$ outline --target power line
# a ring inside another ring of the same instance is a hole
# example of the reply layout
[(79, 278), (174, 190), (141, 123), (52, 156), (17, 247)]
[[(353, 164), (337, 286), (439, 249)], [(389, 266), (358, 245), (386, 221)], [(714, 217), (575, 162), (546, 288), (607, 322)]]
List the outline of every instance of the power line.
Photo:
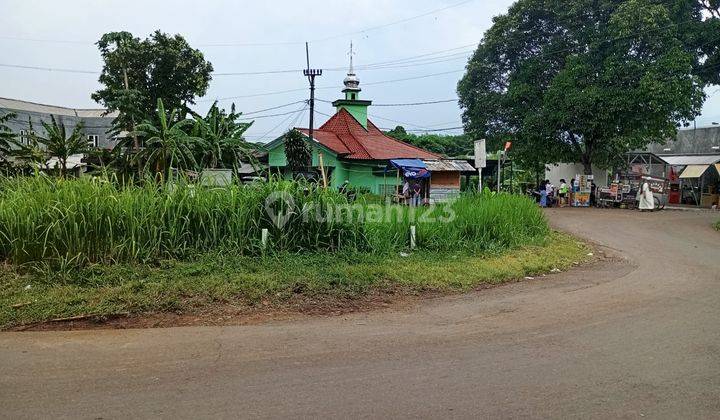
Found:
[(34, 70), (57, 72), (69, 73), (90, 74), (98, 75), (101, 73), (97, 71), (83, 70), (75, 69), (55, 68), (47, 67), (33, 66), (10, 64), (0, 64), (0, 67), (13, 68), (19, 69)]
[(378, 119), (388, 121), (405, 125), (417, 127), (423, 129), (428, 129), (428, 128), (421, 125), (401, 121), (375, 115), (369, 115), (369, 117), (371, 117), (375, 119)]
[(292, 111), (281, 113), (262, 115), (249, 117), (247, 118), (242, 118), (242, 117), (239, 119), (248, 120), (252, 120), (266, 118), (287, 115), (302, 111), (305, 108), (301, 108)]
[[(256, 140), (257, 142), (261, 141), (284, 124), (285, 124), (291, 120), (293, 116), (291, 113), (289, 116), (281, 121), (276, 125)], [(298, 118), (302, 116), (307, 108), (307, 106), (298, 111), (294, 111), (298, 114), (294, 116), (297, 118), (293, 121), (297, 121)]]
[(380, 29), (414, 20), (440, 12), (453, 8), (458, 7), (471, 2), (475, 0), (465, 0), (443, 7), (436, 9), (417, 15), (399, 20), (363, 29), (364, 30), (355, 31), (337, 35), (314, 40), (310, 42), (320, 42), (352, 35), (359, 34)]
[[(363, 84), (366, 86), (371, 85), (376, 85), (406, 81), (432, 77), (465, 71), (462, 69), (452, 70), (452, 71), (436, 73), (412, 77), (388, 80), (367, 83)], [(218, 101), (222, 101), (236, 99), (256, 97), (303, 91), (307, 90), (307, 88), (299, 88), (295, 89), (292, 89), (268, 92), (234, 96), (214, 99)], [(320, 87), (316, 87), (316, 90), (337, 89), (337, 86), (322, 86)], [(196, 102), (205, 102), (208, 100), (200, 100)]]
[(263, 109), (249, 112), (242, 112), (243, 117), (244, 116), (248, 115), (262, 112), (277, 109), (283, 108), (288, 106), (300, 103), (305, 103), (308, 101), (304, 100), (298, 100), (300, 101), (296, 101), (289, 103), (268, 108)]
[(456, 99), (438, 100), (421, 102), (403, 103), (392, 103), (382, 104), (384, 103), (377, 104), (373, 104), (373, 106), (378, 107), (390, 107), (413, 106), (417, 106), (435, 104), (454, 102), (458, 101), (457, 97)]
[(435, 129), (413, 129), (407, 130), (405, 131), (422, 132), (431, 132), (448, 131), (453, 130), (464, 129), (464, 127), (463, 126), (459, 126), (457, 127), (450, 127)]
[[(311, 43), (326, 41), (356, 34), (360, 34), (404, 23), (441, 12), (450, 9), (455, 8), (474, 1), (475, 0), (464, 0), (459, 2), (435, 9), (416, 15), (387, 23), (361, 29), (356, 31), (338, 34), (316, 39), (308, 41)], [(275, 42), (248, 42), (250, 43), (236, 42), (198, 43), (195, 46), (202, 47), (259, 47), (289, 45), (299, 45), (304, 44), (304, 41), (279, 41)], [(67, 44), (94, 45), (94, 42), (71, 40), (47, 39), (6, 36), (0, 36), (0, 39), (44, 43)]]
[[(445, 103), (452, 102), (456, 102), (459, 100), (456, 98), (454, 99), (440, 100), (436, 100), (421, 102), (399, 103), (373, 103), (372, 106), (375, 107), (390, 107), (411, 106), (415, 106), (435, 104)], [(333, 101), (322, 99), (317, 99), (318, 101), (326, 103), (332, 103)]]

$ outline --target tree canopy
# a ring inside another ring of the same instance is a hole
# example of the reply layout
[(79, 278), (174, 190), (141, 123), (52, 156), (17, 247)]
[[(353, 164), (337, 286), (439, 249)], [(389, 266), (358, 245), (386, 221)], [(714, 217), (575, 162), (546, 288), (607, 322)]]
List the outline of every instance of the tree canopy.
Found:
[(168, 109), (180, 109), (184, 117), (188, 104), (194, 104), (194, 98), (205, 94), (209, 85), (213, 68), (200, 51), (192, 48), (182, 36), (178, 35), (171, 36), (156, 30), (149, 38), (142, 40), (127, 32), (113, 32), (103, 35), (97, 44), (101, 54), (104, 64), (99, 81), (104, 87), (92, 94), (92, 98), (110, 111), (120, 111), (115, 123), (117, 128), (130, 131), (134, 123), (142, 121), (155, 115), (157, 102), (160, 98)]
[(459, 157), (473, 154), (473, 150), (474, 146), (472, 137), (464, 134), (460, 135), (428, 134), (418, 134), (408, 133), (403, 126), (397, 126), (393, 129), (384, 133), (389, 136), (399, 140), (424, 149), (431, 152), (449, 157)]
[(718, 68), (709, 67), (706, 60), (719, 55), (716, 48), (720, 43), (717, 30), (710, 38), (713, 22), (708, 22), (698, 0), (519, 0), (506, 14), (496, 18), (467, 65), (466, 73), (457, 86), (466, 132), (498, 142), (512, 138), (514, 158), (531, 166), (553, 162), (582, 162), (588, 174), (593, 164), (609, 166), (625, 152), (674, 135), (677, 127), (698, 116), (704, 99), (703, 86), (717, 77)]

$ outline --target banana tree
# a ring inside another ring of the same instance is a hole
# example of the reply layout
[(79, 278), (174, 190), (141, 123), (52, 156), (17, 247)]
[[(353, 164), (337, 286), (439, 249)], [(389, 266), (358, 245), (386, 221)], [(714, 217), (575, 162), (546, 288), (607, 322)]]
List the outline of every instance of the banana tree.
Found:
[(200, 145), (204, 143), (202, 138), (186, 134), (195, 121), (188, 119), (178, 119), (179, 111), (175, 109), (167, 113), (161, 99), (157, 100), (156, 121), (147, 120), (137, 126), (136, 134), (144, 139), (144, 147), (136, 154), (136, 159), (143, 163), (145, 170), (149, 170), (161, 175), (167, 180), (172, 168), (191, 170), (197, 169), (198, 165), (193, 152)]
[[(59, 176), (63, 178), (67, 175), (67, 163), (70, 156), (85, 153), (88, 148), (87, 141), (83, 132), (83, 123), (78, 123), (68, 135), (64, 122), (58, 123), (54, 116), (51, 115), (51, 123), (42, 122), (45, 132), (45, 136), (40, 136), (31, 131), (31, 140), (28, 145), (36, 150), (38, 143), (43, 150), (47, 159), (54, 157), (57, 159), (58, 163)], [(31, 149), (27, 152), (33, 152)]]
[(7, 121), (16, 117), (16, 114), (12, 113), (7, 113), (7, 114), (0, 116), (0, 164), (4, 164), (8, 162), (8, 157), (12, 151), (12, 145), (16, 144), (15, 139), (15, 135), (7, 125), (6, 126)]
[(225, 168), (232, 168), (239, 164), (242, 160), (250, 158), (252, 149), (244, 139), (243, 135), (253, 122), (238, 122), (241, 114), (236, 112), (234, 103), (229, 113), (219, 108), (215, 102), (205, 117), (195, 116), (195, 125), (192, 134), (203, 139), (203, 146), (199, 154), (201, 163), (204, 168), (218, 169)]

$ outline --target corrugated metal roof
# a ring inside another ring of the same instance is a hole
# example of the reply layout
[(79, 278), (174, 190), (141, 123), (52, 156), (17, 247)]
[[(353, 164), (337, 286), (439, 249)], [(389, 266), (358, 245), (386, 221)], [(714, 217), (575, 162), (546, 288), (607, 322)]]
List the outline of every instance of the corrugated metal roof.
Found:
[(720, 154), (716, 155), (680, 155), (672, 156), (660, 155), (661, 158), (671, 165), (709, 165), (714, 164), (720, 162)]
[(446, 171), (469, 172), (474, 172), (477, 170), (467, 162), (463, 160), (423, 160), (428, 170), (432, 172), (435, 171)]
[(113, 118), (117, 116), (117, 111), (104, 116), (106, 109), (79, 109), (56, 106), (6, 98), (0, 98), (0, 108), (19, 111), (42, 113), (56, 115), (70, 116), (90, 118), (97, 118), (106, 117)]
[(694, 178), (699, 178), (703, 175), (710, 165), (688, 165), (679, 177), (679, 178), (683, 179)]

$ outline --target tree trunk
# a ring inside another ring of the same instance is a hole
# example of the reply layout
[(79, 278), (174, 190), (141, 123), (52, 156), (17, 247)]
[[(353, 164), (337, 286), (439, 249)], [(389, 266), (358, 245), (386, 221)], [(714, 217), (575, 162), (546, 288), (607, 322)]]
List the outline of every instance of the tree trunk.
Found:
[(593, 174), (592, 169), (592, 165), (588, 158), (583, 158), (583, 162), (584, 174), (587, 175), (591, 175)]

